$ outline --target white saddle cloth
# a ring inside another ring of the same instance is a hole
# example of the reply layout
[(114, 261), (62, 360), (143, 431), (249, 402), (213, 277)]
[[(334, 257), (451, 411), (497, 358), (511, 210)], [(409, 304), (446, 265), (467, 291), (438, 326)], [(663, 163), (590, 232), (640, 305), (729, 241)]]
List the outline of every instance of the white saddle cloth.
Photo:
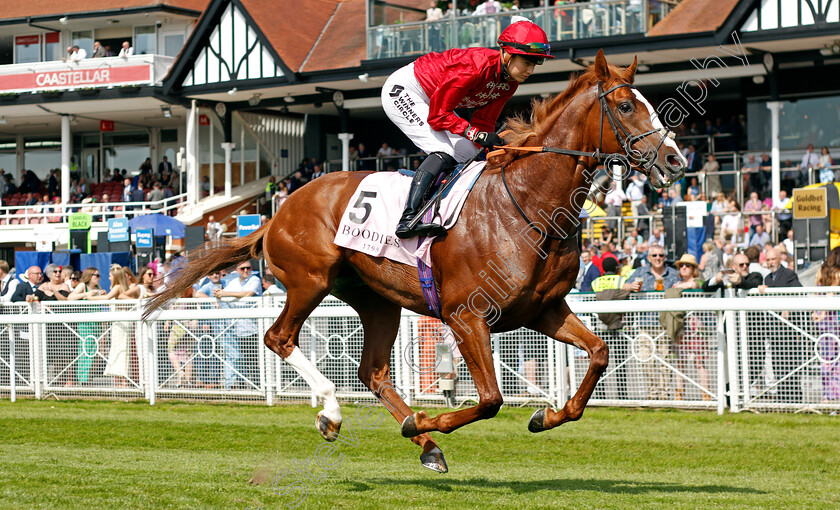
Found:
[[(362, 180), (343, 214), (334, 240), (335, 244), (376, 257), (380, 257), (416, 267), (418, 258), (431, 267), (430, 248), (435, 238), (414, 238), (403, 240), (396, 237), (394, 233), (405, 206), (412, 177), (396, 172), (377, 172)], [(441, 202), (438, 214), (433, 222), (441, 224), (447, 230), (454, 226), (473, 185), (485, 167), (485, 162), (476, 162), (461, 171), (456, 181)]]

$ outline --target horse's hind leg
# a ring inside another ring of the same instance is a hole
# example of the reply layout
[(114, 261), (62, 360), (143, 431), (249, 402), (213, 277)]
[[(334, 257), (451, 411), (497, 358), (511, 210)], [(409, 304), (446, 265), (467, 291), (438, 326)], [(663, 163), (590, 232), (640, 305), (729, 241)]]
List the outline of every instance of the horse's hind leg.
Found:
[[(350, 295), (339, 296), (358, 312), (364, 329), (364, 347), (359, 369), (359, 378), (373, 393), (400, 423), (413, 413), (393, 385), (390, 374), (390, 356), (400, 323), (401, 308), (375, 293), (365, 286)], [(421, 463), (424, 467), (440, 472), (447, 472), (448, 468), (442, 452), (438, 446), (428, 433), (423, 433), (410, 439), (422, 448)]]
[(576, 393), (564, 406), (559, 412), (550, 408), (537, 410), (531, 417), (528, 428), (532, 432), (539, 432), (556, 427), (566, 422), (578, 420), (582, 415), (585, 407), (601, 375), (607, 367), (608, 361), (608, 349), (606, 343), (588, 329), (570, 309), (564, 299), (560, 305), (552, 309), (548, 309), (542, 316), (531, 323), (528, 327), (564, 343), (575, 345), (589, 353), (590, 363), (587, 371)]
[(305, 283), (286, 279), (288, 292), (286, 304), (280, 316), (266, 333), (264, 340), (266, 346), (279, 355), (297, 371), (313, 390), (317, 396), (323, 400), (324, 409), (316, 416), (316, 427), (321, 435), (328, 441), (333, 441), (337, 436), (342, 420), (340, 408), (335, 395), (335, 385), (324, 376), (311, 360), (305, 356), (298, 346), (300, 329), (307, 318), (329, 292), (335, 277), (329, 269), (321, 278), (301, 268), (299, 274), (309, 275)]

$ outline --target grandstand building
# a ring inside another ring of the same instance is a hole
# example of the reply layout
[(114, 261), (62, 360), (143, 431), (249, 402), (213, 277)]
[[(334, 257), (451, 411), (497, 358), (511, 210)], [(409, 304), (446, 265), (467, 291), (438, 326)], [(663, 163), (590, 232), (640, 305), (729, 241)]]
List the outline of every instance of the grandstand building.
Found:
[[(383, 143), (415, 150), (384, 116), (378, 94), (387, 75), (426, 52), (454, 47), (495, 46), (495, 37), (509, 22), (512, 11), (464, 13), (465, 0), (454, 1), (456, 14), (426, 22), (427, 0), (307, 0), (282, 2), (257, 0), (102, 0), (94, 6), (61, 0), (33, 0), (5, 5), (0, 14), (0, 168), (20, 182), (21, 170), (31, 170), (43, 180), (52, 168), (61, 168), (60, 198), (65, 205), (71, 201), (71, 174), (87, 178), (94, 196), (120, 189), (103, 183), (107, 170), (124, 169), (132, 177), (148, 156), (155, 169), (164, 156), (180, 170), (177, 216), (187, 224), (203, 224), (209, 214), (227, 215), (262, 194), (269, 176), (284, 177), (295, 171), (304, 156), (328, 162), (330, 170), (349, 169), (348, 149), (352, 142), (375, 150)], [(521, 0), (519, 14), (529, 17), (547, 31), (556, 59), (547, 61), (519, 90), (502, 117), (525, 110), (531, 99), (557, 92), (603, 48), (611, 64), (627, 65), (639, 58), (638, 84), (656, 106), (665, 124), (705, 151), (717, 153), (723, 169), (739, 169), (745, 152), (771, 154), (773, 169), (772, 195), (778, 195), (785, 159), (797, 163), (807, 144), (840, 148), (840, 99), (831, 78), (840, 70), (840, 3), (823, 0), (615, 0), (557, 5), (547, 0)], [(19, 196), (8, 196), (0, 210), (0, 242), (7, 248), (31, 249), (32, 221), (13, 221), (20, 209)], [(743, 192), (740, 177), (728, 176), (723, 186)], [(707, 136), (706, 124), (729, 127)], [(55, 221), (55, 229), (66, 228), (66, 214)], [(73, 54), (73, 45), (87, 52), (85, 59)], [(133, 52), (119, 56), (125, 42)]]

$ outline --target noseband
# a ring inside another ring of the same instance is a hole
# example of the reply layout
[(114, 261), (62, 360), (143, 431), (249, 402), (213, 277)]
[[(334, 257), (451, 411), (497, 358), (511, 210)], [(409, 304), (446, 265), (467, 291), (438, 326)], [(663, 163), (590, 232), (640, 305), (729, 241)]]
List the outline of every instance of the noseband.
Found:
[[(598, 81), (597, 85), (600, 110), (598, 149), (594, 152), (578, 151), (544, 146), (540, 147), (527, 148), (505, 147), (509, 149), (527, 150), (531, 152), (542, 152), (581, 157), (592, 158), (601, 163), (605, 161), (631, 160), (630, 166), (642, 167), (650, 172), (651, 167), (655, 166), (656, 155), (667, 137), (674, 138), (674, 133), (665, 129), (653, 129), (637, 134), (631, 134), (617, 118), (614, 112), (607, 102), (606, 97), (614, 91), (620, 88), (629, 88), (633, 90), (638, 90), (635, 86), (628, 84), (619, 84), (605, 91), (602, 90), (602, 82)], [(564, 240), (569, 237), (555, 236), (539, 229), (528, 217), (514, 197), (506, 180), (504, 163), (500, 168), (503, 182), (508, 195), (516, 209), (529, 226), (543, 237), (558, 240)], [(617, 141), (624, 153), (602, 153), (604, 117), (606, 117)], [(632, 148), (635, 143), (654, 133), (660, 134), (660, 140), (655, 149), (645, 154)]]

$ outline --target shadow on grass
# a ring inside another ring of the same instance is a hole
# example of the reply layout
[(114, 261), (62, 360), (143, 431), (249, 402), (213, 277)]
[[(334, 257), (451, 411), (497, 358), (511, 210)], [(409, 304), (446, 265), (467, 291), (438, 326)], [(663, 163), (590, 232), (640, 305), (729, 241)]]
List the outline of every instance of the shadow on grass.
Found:
[(724, 485), (694, 485), (660, 482), (644, 482), (628, 480), (566, 479), (503, 482), (484, 478), (470, 478), (454, 480), (437, 479), (403, 479), (383, 478), (368, 481), (373, 485), (384, 484), (424, 487), (444, 492), (461, 491), (466, 486), (471, 486), (477, 489), (508, 489), (518, 494), (540, 491), (592, 491), (621, 494), (643, 494), (657, 492), (668, 492), (709, 493), (767, 494), (757, 489)]

